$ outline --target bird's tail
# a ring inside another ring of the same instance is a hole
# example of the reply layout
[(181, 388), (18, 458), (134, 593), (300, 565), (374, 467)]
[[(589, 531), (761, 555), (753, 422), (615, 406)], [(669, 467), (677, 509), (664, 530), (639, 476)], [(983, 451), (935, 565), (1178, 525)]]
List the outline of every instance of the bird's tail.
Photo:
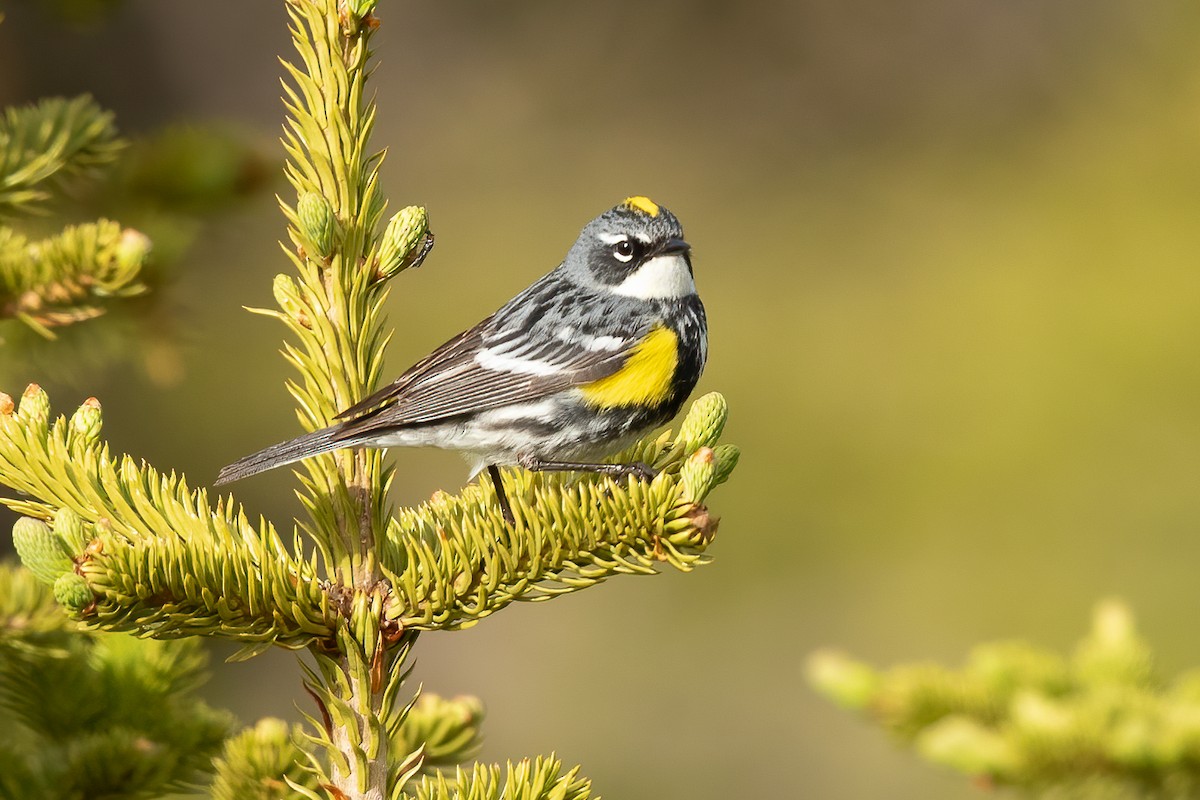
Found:
[(290, 440), (273, 445), (243, 458), (221, 469), (213, 485), (216, 486), (245, 478), (274, 468), (337, 449), (355, 446), (355, 442), (344, 437), (339, 438), (338, 434), (342, 432), (344, 425), (336, 425), (305, 434)]

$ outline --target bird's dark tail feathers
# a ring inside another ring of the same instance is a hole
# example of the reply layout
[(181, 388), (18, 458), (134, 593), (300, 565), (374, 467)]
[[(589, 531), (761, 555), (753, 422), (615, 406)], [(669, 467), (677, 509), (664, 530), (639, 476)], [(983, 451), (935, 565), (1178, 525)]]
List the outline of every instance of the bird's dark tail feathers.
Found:
[(215, 486), (239, 480), (274, 468), (337, 449), (355, 446), (355, 441), (337, 437), (343, 431), (344, 425), (334, 425), (271, 446), (243, 458), (221, 469), (213, 485)]

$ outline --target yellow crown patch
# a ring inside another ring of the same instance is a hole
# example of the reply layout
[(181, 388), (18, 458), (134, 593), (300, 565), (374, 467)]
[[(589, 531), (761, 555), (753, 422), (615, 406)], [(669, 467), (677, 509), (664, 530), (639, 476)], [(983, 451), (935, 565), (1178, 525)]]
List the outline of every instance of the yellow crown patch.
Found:
[(643, 196), (631, 196), (623, 201), (623, 206), (639, 210), (652, 217), (657, 217), (660, 211), (659, 206), (647, 197)]

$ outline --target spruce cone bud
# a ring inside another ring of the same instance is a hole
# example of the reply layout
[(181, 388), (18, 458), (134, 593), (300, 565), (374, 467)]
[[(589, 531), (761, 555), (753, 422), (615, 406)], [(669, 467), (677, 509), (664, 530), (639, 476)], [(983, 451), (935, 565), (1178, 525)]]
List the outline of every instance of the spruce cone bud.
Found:
[(687, 497), (693, 501), (698, 502), (704, 498), (715, 484), (716, 462), (714, 451), (706, 446), (697, 450), (685, 461), (680, 470), (680, 481)]
[(692, 452), (701, 447), (713, 447), (719, 439), (724, 427), (728, 411), (727, 403), (721, 394), (713, 392), (696, 399), (691, 406), (680, 428), (677, 441), (683, 444), (685, 452)]
[(274, 278), (273, 285), (273, 293), (276, 301), (284, 312), (302, 326), (311, 329), (311, 322), (307, 308), (301, 298), (300, 290), (296, 283), (289, 275), (281, 273)]
[(0, 392), (0, 416), (11, 416), (16, 408), (10, 395)]
[(86, 447), (95, 444), (98, 440), (102, 425), (101, 405), (95, 397), (90, 397), (80, 406), (72, 416), (70, 421), (69, 440), (73, 443), (78, 443)]
[(819, 692), (845, 708), (860, 709), (867, 707), (875, 698), (879, 692), (880, 675), (866, 663), (859, 662), (840, 652), (829, 650), (822, 650), (809, 657), (806, 673), (810, 685)]
[(18, 416), (27, 427), (39, 437), (45, 436), (48, 430), (49, 414), (50, 408), (47, 393), (37, 384), (30, 384), (23, 393), (18, 410)]
[(713, 450), (716, 460), (716, 466), (713, 481), (714, 487), (725, 482), (739, 462), (740, 456), (740, 449), (734, 444), (718, 444)]
[(67, 553), (74, 554), (83, 552), (90, 538), (79, 515), (67, 508), (61, 508), (56, 512), (53, 524), (53, 530), (66, 549)]
[(145, 261), (152, 247), (151, 240), (144, 234), (132, 228), (128, 228), (123, 230), (115, 251), (116, 262), (124, 271), (134, 271), (141, 267)]
[(313, 192), (306, 192), (299, 198), (296, 210), (302, 235), (307, 241), (311, 255), (324, 259), (332, 253), (334, 238), (335, 220), (332, 208), (327, 200), (320, 194)]
[(85, 579), (74, 572), (69, 572), (58, 577), (54, 582), (53, 591), (56, 601), (71, 612), (80, 613), (95, 601), (95, 596)]
[(427, 212), (423, 207), (409, 206), (401, 210), (391, 217), (385, 230), (379, 252), (379, 261), (376, 271), (376, 279), (381, 281), (389, 279), (402, 270), (416, 263), (426, 245), (428, 230)]
[(29, 517), (22, 517), (13, 525), (12, 534), (14, 545), (21, 560), (42, 583), (53, 584), (63, 574), (73, 571), (73, 563), (66, 553), (61, 541), (45, 522)]

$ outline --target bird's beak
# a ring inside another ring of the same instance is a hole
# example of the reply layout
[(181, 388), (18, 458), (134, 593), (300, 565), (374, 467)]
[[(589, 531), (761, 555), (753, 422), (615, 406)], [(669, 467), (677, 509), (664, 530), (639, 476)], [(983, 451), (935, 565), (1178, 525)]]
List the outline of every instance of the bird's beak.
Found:
[(686, 253), (690, 251), (690, 246), (685, 240), (678, 238), (670, 238), (661, 248), (660, 253), (667, 254)]

